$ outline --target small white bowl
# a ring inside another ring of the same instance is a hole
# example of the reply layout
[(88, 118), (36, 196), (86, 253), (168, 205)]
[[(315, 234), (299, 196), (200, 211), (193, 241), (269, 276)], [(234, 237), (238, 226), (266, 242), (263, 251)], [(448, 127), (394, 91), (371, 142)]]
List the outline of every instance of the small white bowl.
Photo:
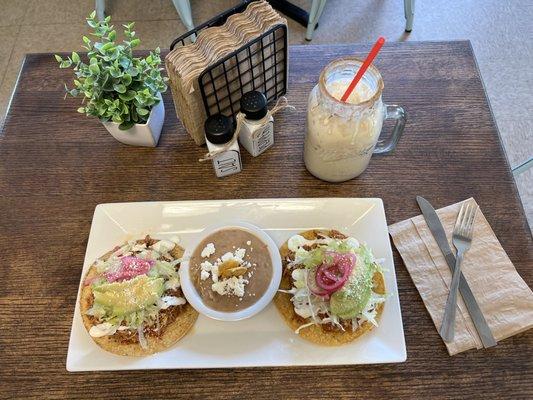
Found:
[[(232, 222), (220, 223), (211, 226), (203, 230), (191, 246), (186, 249), (181, 263), (179, 272), (181, 285), (184, 294), (188, 302), (200, 313), (210, 318), (225, 321), (237, 321), (249, 318), (263, 310), (272, 300), (279, 288), (282, 274), (282, 263), (280, 254), (277, 246), (270, 236), (257, 226), (244, 222)], [(202, 298), (196, 289), (190, 277), (189, 262), (192, 254), (203, 239), (215, 232), (232, 228), (237, 228), (250, 232), (259, 238), (267, 247), (270, 254), (272, 266), (272, 279), (265, 293), (253, 304), (245, 309), (233, 312), (225, 312), (215, 310), (205, 305)]]

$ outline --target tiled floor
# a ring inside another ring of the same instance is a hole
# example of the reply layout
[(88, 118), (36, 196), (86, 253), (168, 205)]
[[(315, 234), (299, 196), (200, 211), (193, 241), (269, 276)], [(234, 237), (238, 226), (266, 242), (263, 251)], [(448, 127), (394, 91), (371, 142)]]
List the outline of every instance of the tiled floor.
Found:
[[(533, 23), (533, 1), (467, 0), (451, 3), (447, 0), (417, 1), (414, 28), (409, 36), (405, 32), (402, 0), (329, 0), (312, 43), (320, 44), (329, 43), (370, 42), (381, 34), (391, 40), (438, 40), (471, 39), (511, 167), (515, 167), (533, 157), (533, 85)], [(0, 120), (3, 116), (25, 53), (80, 50), (81, 35), (88, 32), (83, 18), (94, 8), (94, 0), (0, 0)], [(167, 47), (172, 39), (185, 31), (170, 0), (106, 0), (108, 11), (115, 23), (134, 21), (144, 48)], [(238, 0), (191, 0), (194, 21), (198, 23), (239, 2)], [(533, 225), (533, 170), (529, 170), (515, 178), (531, 225)], [(289, 26), (291, 43), (304, 43), (305, 29), (291, 20)], [(291, 0), (297, 4), (309, 9), (311, 0)]]

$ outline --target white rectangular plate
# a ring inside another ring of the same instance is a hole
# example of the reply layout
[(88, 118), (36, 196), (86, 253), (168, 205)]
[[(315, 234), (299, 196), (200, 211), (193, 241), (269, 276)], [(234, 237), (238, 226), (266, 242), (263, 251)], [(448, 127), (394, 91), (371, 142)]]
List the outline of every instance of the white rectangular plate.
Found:
[(195, 234), (207, 226), (219, 221), (232, 220), (246, 221), (262, 227), (279, 246), (293, 234), (312, 228), (335, 228), (368, 244), (377, 258), (384, 258), (384, 274), (389, 297), (386, 303), (379, 327), (351, 343), (340, 347), (323, 347), (304, 341), (288, 328), (272, 304), (256, 316), (240, 322), (222, 322), (209, 319), (200, 315), (191, 332), (175, 345), (166, 351), (151, 356), (138, 358), (118, 356), (104, 351), (93, 342), (83, 325), (79, 309), (79, 291), (73, 320), (66, 365), (68, 371), (126, 370), (132, 369), (200, 368), (357, 364), (402, 362), (406, 360), (406, 351), (396, 278), (382, 199), (334, 198), (272, 199), (154, 202), (101, 204), (96, 207), (89, 236), (82, 277), (96, 258), (125, 241), (149, 234), (155, 238), (169, 238), (179, 236), (181, 246), (187, 247)]

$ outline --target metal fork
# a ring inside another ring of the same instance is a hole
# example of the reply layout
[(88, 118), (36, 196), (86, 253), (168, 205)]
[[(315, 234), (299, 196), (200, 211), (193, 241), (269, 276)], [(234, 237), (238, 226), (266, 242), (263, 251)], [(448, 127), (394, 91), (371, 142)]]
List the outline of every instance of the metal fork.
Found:
[(447, 299), (443, 321), (439, 333), (445, 342), (451, 342), (454, 338), (454, 330), (457, 302), (457, 297), (459, 282), (461, 274), (461, 265), (464, 255), (470, 248), (473, 235), (473, 229), (475, 216), (478, 208), (474, 202), (464, 202), (461, 208), (454, 227), (452, 239), (453, 244), (457, 250), (456, 257), (456, 261), (449, 294)]

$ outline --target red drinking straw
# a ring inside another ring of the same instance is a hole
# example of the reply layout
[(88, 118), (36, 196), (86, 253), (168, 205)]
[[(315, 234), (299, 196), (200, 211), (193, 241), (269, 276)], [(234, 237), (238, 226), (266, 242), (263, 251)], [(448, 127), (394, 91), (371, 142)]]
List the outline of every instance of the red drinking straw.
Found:
[(385, 42), (385, 37), (379, 37), (355, 76), (354, 77), (341, 99), (342, 102), (346, 102), (346, 101), (370, 65), (377, 55), (381, 48)]

